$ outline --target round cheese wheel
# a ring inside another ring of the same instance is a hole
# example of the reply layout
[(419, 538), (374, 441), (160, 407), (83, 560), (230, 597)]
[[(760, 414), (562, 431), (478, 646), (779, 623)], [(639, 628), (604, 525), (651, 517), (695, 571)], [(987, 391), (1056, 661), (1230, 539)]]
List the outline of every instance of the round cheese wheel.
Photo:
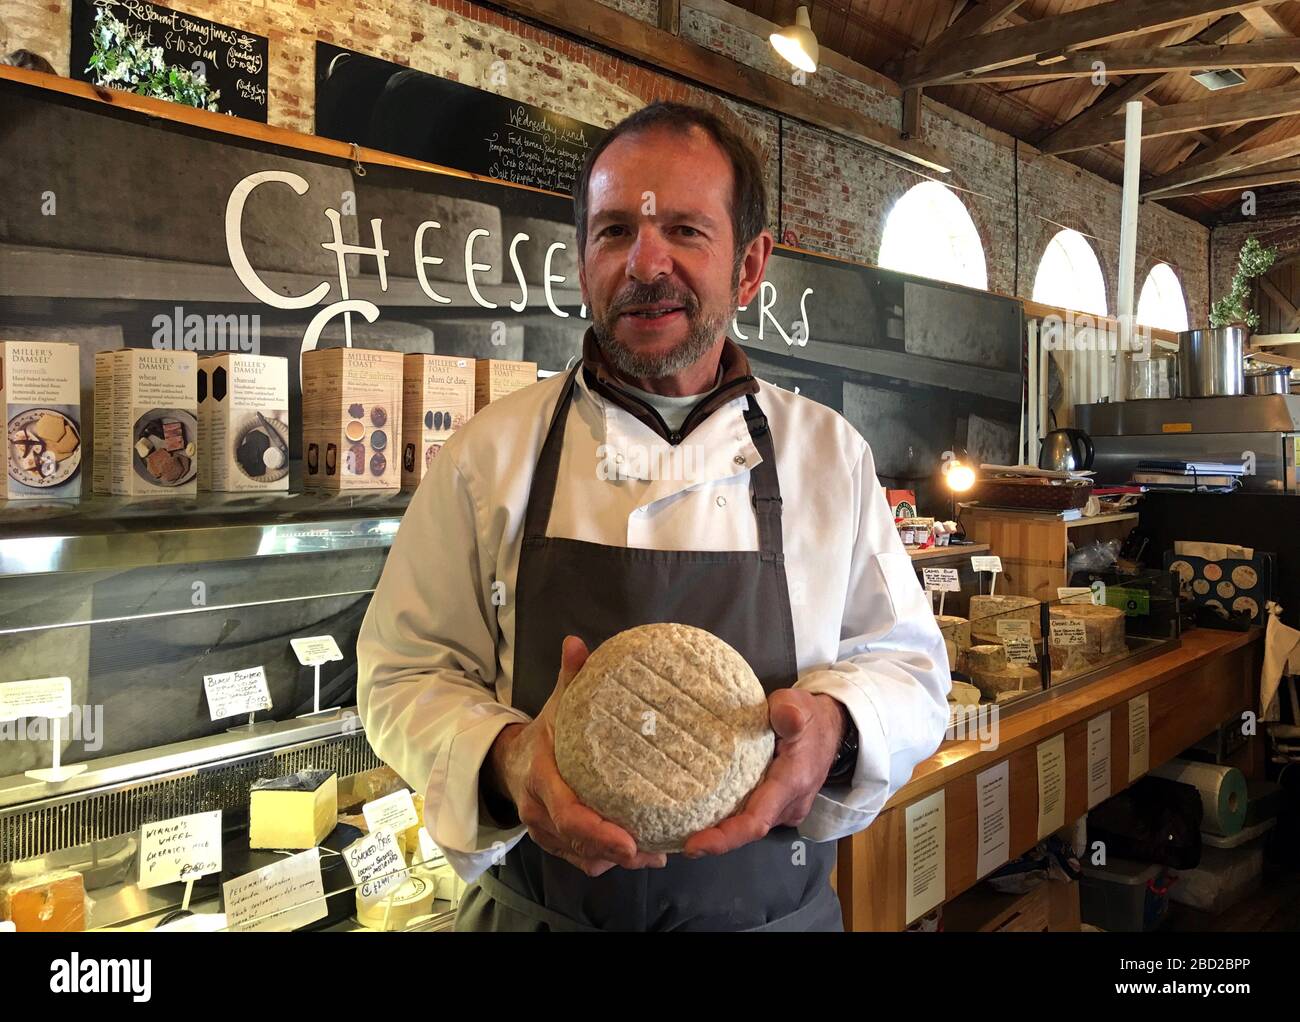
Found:
[(971, 628), (968, 619), (950, 615), (936, 615), (936, 620), (945, 639), (951, 642), (960, 650), (971, 646)]
[(371, 903), (363, 901), (359, 887), (356, 893), (358, 923), (368, 929), (383, 930), (387, 920), (387, 930), (401, 931), (416, 917), (428, 914), (432, 911), (436, 891), (434, 883), (427, 877), (411, 875), (388, 895)]
[(1041, 639), (1040, 602), (1034, 598), (1016, 595), (999, 596), (975, 595), (970, 598), (969, 605), (972, 639), (973, 643), (996, 643), (1002, 639), (997, 630), (997, 621), (1002, 620), (1024, 620), (1030, 623), (1031, 636), (1036, 640)]
[(555, 757), (560, 774), (584, 804), (629, 832), (643, 851), (680, 852), (687, 837), (735, 813), (762, 777), (775, 746), (764, 688), (743, 658), (725, 642), (700, 628), (671, 623), (644, 625), (621, 632), (598, 646), (562, 696), (555, 721)]

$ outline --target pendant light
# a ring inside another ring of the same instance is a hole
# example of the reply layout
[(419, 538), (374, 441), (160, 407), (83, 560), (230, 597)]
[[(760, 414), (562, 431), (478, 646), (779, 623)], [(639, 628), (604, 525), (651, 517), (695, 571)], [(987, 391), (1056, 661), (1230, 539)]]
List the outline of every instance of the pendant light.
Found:
[(802, 5), (797, 8), (794, 24), (770, 35), (770, 42), (782, 58), (799, 70), (809, 73), (816, 72), (819, 53), (819, 45), (811, 26), (809, 8)]

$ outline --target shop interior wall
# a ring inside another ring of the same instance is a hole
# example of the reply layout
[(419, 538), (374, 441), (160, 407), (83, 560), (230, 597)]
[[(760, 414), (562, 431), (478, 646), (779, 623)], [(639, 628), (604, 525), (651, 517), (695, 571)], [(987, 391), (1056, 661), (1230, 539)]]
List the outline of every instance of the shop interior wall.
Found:
[[(924, 178), (921, 171), (846, 138), (715, 94), (599, 49), (462, 0), (427, 0), (401, 3), (358, 0), (172, 0), (175, 9), (267, 36), (270, 42), (268, 119), (270, 124), (311, 133), (314, 119), (314, 47), (318, 38), (602, 125), (610, 125), (649, 100), (668, 99), (726, 105), (748, 124), (767, 157), (772, 224), (781, 239), (812, 251), (874, 264), (886, 214), (897, 197)], [(1030, 298), (1037, 266), (1050, 237), (1066, 226), (1090, 238), (1107, 278), (1109, 304), (1114, 312), (1121, 191), (1117, 185), (1022, 144), (927, 98), (923, 118), (924, 138), (949, 153), (955, 171), (945, 179), (958, 189), (982, 236), (992, 290)], [(1158, 260), (1172, 264), (1184, 284), (1192, 324), (1205, 321), (1209, 295), (1209, 230), (1154, 203), (1145, 203), (1140, 217), (1137, 280)], [(694, 0), (681, 6), (681, 33), (691, 41), (773, 74), (784, 75), (766, 39), (769, 24), (718, 0)], [(42, 53), (61, 74), (68, 72), (70, 19), (69, 0), (0, 0), (0, 49), (23, 47)], [(835, 57), (806, 82), (817, 95), (859, 109), (891, 126), (901, 123), (901, 103), (891, 83)], [(655, 0), (605, 0), (613, 7), (645, 21), (655, 20)]]

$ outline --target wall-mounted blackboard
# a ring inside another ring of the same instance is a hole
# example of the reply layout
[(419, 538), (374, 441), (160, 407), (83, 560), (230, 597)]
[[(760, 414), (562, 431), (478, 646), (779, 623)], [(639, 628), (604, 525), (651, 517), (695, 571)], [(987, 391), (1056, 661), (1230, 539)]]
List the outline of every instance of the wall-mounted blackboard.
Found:
[[(201, 76), (208, 88), (218, 93), (214, 101), (216, 111), (267, 123), (268, 65), (268, 38), (141, 0), (72, 0), (70, 72), (72, 78), (135, 92), (142, 77), (151, 77), (162, 85), (164, 97), (200, 106), (184, 97), (192, 91), (187, 74)], [(142, 39), (147, 46), (161, 48), (164, 68), (145, 66), (145, 60), (120, 61), (120, 56), (129, 37)], [(96, 52), (109, 51), (105, 67), (90, 67)], [(169, 70), (176, 69), (178, 75), (172, 79)]]
[(605, 134), (606, 129), (467, 85), (318, 41), (317, 52), (316, 134), (507, 181), (568, 193), (590, 148)]

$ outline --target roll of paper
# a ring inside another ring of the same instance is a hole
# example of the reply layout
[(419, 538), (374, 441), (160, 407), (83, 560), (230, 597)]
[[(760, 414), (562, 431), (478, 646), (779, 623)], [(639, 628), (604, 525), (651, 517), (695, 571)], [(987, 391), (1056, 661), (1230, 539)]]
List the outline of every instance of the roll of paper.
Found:
[(1232, 836), (1242, 830), (1247, 810), (1247, 787), (1244, 775), (1236, 768), (1182, 759), (1175, 759), (1151, 771), (1152, 775), (1190, 785), (1199, 791), (1204, 809), (1201, 830), (1221, 836)]

